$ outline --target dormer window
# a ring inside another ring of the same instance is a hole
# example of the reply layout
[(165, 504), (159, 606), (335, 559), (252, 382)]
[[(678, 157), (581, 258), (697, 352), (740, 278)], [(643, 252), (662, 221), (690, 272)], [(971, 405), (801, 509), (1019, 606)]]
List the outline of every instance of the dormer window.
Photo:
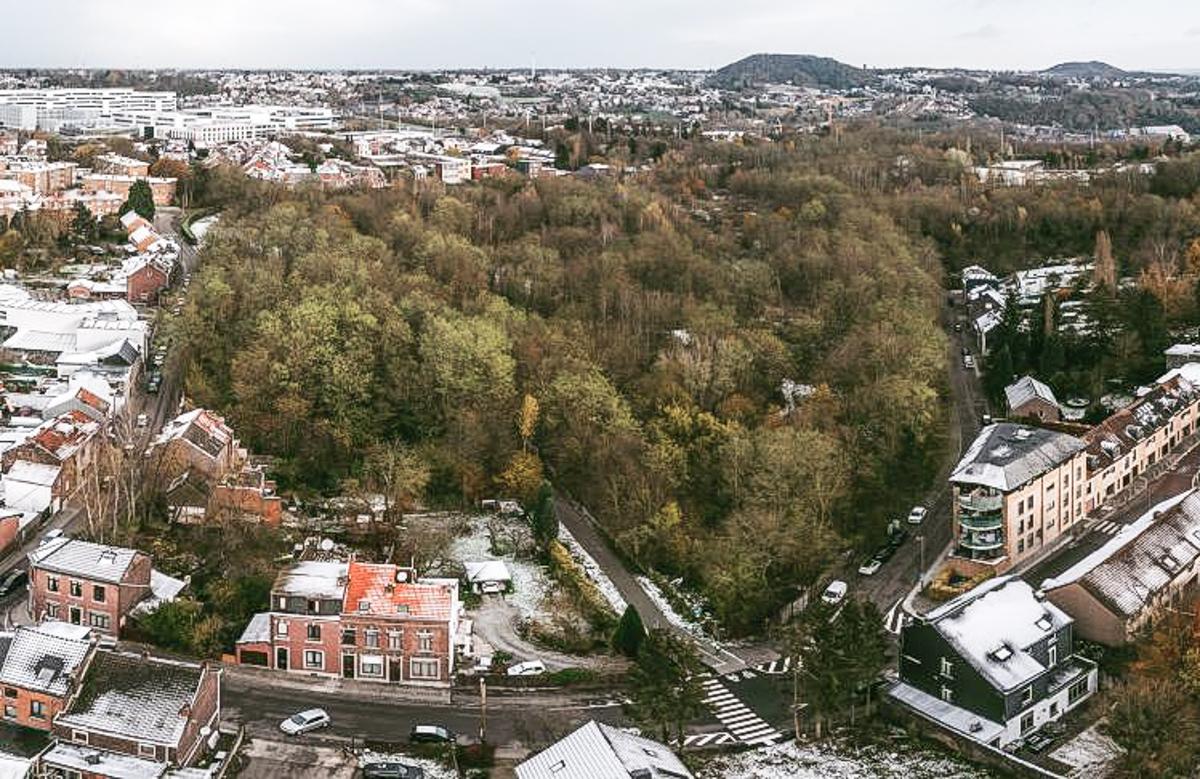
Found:
[(370, 601), (366, 599), (361, 599), (358, 603), (358, 611), (363, 613), (370, 612)]

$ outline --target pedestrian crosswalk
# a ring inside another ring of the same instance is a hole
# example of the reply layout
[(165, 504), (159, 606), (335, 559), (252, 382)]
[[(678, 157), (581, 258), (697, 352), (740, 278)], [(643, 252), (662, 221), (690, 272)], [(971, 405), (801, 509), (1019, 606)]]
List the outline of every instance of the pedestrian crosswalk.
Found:
[(738, 739), (731, 733), (723, 731), (718, 732), (694, 734), (685, 735), (683, 748), (694, 749), (709, 748), (734, 744)]
[(756, 678), (756, 673), (752, 670), (748, 668), (740, 671), (736, 671), (723, 675), (725, 679), (732, 682), (736, 682)]
[(773, 661), (755, 666), (755, 670), (763, 674), (770, 675), (780, 675), (789, 673), (791, 669), (792, 657), (783, 657)]
[(1092, 528), (1094, 531), (1102, 534), (1111, 536), (1116, 534), (1124, 525), (1121, 524), (1112, 520), (1105, 520), (1099, 522)]
[(722, 682), (720, 678), (710, 676), (702, 678), (701, 682), (705, 695), (703, 701), (713, 712), (715, 716), (740, 742), (754, 746), (762, 746), (774, 744), (784, 739), (784, 735), (764, 720), (738, 699)]

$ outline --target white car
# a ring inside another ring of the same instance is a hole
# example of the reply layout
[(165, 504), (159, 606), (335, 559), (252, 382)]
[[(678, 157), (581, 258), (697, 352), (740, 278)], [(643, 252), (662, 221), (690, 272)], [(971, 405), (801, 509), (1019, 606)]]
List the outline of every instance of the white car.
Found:
[(974, 358), (970, 355), (963, 356), (963, 365), (965, 369), (973, 369), (975, 366), (975, 362)]
[(534, 676), (546, 673), (546, 666), (541, 660), (532, 660), (516, 664), (509, 667), (507, 671), (507, 676)]
[(835, 580), (830, 583), (821, 596), (821, 600), (826, 604), (835, 605), (841, 602), (844, 598), (848, 589), (847, 583), (841, 580)]
[(858, 568), (858, 574), (865, 576), (870, 576), (878, 572), (882, 565), (882, 561), (878, 557), (873, 557), (868, 560)]
[(907, 518), (907, 522), (910, 524), (919, 524), (923, 521), (927, 514), (927, 509), (922, 506), (914, 506)]
[(136, 425), (139, 428), (143, 428), (147, 427), (149, 420), (148, 414), (142, 413), (137, 416)]
[(491, 672), (493, 668), (493, 657), (489, 655), (477, 657), (474, 667), (475, 673), (485, 674)]
[(323, 709), (313, 708), (296, 714), (280, 723), (280, 730), (287, 735), (298, 735), (322, 728), (328, 727), (332, 724), (329, 716)]

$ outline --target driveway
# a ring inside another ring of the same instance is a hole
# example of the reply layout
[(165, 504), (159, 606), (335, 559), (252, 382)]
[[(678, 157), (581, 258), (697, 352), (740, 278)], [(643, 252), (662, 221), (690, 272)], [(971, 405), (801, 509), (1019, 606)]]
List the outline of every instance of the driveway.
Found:
[(299, 742), (291, 743), (254, 738), (248, 741), (239, 753), (248, 763), (235, 775), (240, 779), (275, 779), (286, 776), (292, 779), (351, 779), (356, 773), (357, 761), (340, 748), (316, 746)]
[(505, 651), (517, 661), (539, 659), (544, 662), (548, 670), (553, 671), (569, 668), (588, 668), (596, 670), (609, 670), (622, 664), (616, 658), (601, 656), (574, 656), (556, 652), (527, 641), (519, 635), (517, 628), (520, 614), (516, 607), (506, 603), (502, 595), (484, 595), (480, 607), (468, 614), (474, 621), (474, 633), (476, 637), (489, 645), (493, 651)]

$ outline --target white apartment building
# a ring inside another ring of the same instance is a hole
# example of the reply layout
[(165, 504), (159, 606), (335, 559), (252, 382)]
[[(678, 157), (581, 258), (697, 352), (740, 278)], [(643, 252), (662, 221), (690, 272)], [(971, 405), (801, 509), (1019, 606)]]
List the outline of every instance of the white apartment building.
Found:
[(174, 111), (177, 107), (176, 93), (169, 91), (145, 91), (128, 88), (95, 88), (51, 89), (20, 89), (0, 90), (0, 123), (16, 129), (27, 130), (42, 129), (54, 131), (66, 124), (85, 126), (127, 125), (126, 116), (133, 111), (152, 112)]

